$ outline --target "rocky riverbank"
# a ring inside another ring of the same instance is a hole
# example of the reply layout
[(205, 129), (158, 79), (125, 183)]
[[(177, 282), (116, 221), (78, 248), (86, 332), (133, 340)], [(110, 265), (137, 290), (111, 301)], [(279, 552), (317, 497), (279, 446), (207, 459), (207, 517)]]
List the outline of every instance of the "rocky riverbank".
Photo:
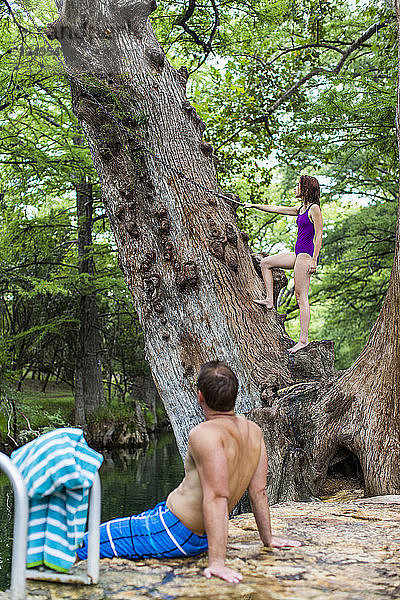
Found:
[[(231, 519), (227, 563), (244, 574), (243, 582), (235, 586), (217, 580), (207, 581), (201, 574), (206, 562), (206, 557), (159, 561), (149, 560), (134, 563), (119, 559), (101, 561), (101, 580), (98, 586), (78, 587), (30, 582), (28, 600), (134, 600), (155, 599), (264, 600), (363, 600), (400, 598), (400, 496), (386, 496), (348, 502), (286, 503), (273, 506), (271, 510), (274, 534), (303, 540), (302, 548), (270, 551), (262, 548), (258, 538), (253, 516), (248, 514)], [(5, 594), (0, 594), (0, 600), (10, 597)]]

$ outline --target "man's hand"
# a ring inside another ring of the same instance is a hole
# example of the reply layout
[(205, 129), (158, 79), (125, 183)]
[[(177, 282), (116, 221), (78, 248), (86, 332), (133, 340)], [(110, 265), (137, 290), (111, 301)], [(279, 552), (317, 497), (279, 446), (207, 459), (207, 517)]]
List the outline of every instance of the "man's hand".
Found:
[(224, 566), (216, 566), (214, 567), (210, 566), (203, 570), (203, 575), (208, 579), (214, 576), (222, 579), (230, 583), (239, 583), (243, 577), (240, 573), (233, 570), (228, 567)]
[(301, 546), (301, 542), (294, 540), (287, 539), (274, 536), (272, 536), (271, 542), (268, 547), (277, 548), (293, 547), (297, 547)]

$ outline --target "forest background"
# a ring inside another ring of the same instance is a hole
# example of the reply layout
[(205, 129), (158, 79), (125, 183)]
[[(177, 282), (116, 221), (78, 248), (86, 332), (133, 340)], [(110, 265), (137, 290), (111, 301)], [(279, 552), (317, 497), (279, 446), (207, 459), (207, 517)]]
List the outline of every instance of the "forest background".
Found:
[[(217, 153), (219, 179), (222, 187), (238, 194), (244, 203), (294, 204), (294, 187), (300, 173), (316, 175), (322, 184), (322, 207), (325, 225), (320, 267), (311, 284), (310, 299), (312, 306), (311, 339), (334, 339), (337, 369), (346, 368), (356, 359), (375, 321), (387, 289), (393, 257), (397, 201), (397, 148), (394, 122), (397, 57), (394, 11), (390, 3), (348, 0), (206, 1), (160, 2), (151, 19), (157, 35), (175, 68), (185, 64), (189, 71), (188, 97), (207, 126), (206, 137)], [(141, 398), (131, 396), (135, 379), (148, 375), (142, 337), (132, 301), (118, 267), (115, 244), (100, 202), (101, 192), (89, 152), (71, 108), (69, 84), (58, 59), (62, 57), (57, 41), (50, 45), (40, 28), (57, 17), (54, 4), (48, 0), (9, 2), (2, 0), (0, 54), (0, 330), (0, 431), (19, 441), (33, 428), (73, 423), (72, 409), (85, 315), (81, 301), (90, 297), (94, 302), (98, 335), (94, 343), (97, 363), (102, 365), (102, 386), (105, 392), (95, 410), (96, 419), (103, 420), (119, 411), (125, 417), (137, 411)], [(238, 209), (240, 227), (248, 232), (253, 250), (271, 253), (293, 248), (296, 234), (295, 220)], [(18, 392), (33, 376), (43, 390), (55, 380), (63, 391), (44, 418), (43, 405)], [(279, 311), (287, 314), (286, 329), (293, 338), (298, 334), (298, 314), (292, 279), (279, 298)], [(78, 215), (82, 194), (90, 206), (90, 215)], [(82, 253), (82, 225), (87, 232)], [(58, 410), (64, 401), (68, 410)]]

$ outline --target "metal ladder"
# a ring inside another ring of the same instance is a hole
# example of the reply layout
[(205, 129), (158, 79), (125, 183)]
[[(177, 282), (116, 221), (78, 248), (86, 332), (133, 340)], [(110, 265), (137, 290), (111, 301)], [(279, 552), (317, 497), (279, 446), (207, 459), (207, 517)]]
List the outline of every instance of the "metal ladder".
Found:
[(90, 493), (88, 521), (88, 548), (87, 571), (86, 575), (75, 575), (68, 573), (60, 573), (47, 569), (42, 570), (36, 569), (26, 569), (27, 538), (28, 526), (28, 496), (26, 486), (21, 474), (17, 468), (7, 455), (0, 453), (0, 470), (6, 474), (11, 482), (14, 494), (14, 518), (13, 541), (11, 575), (11, 600), (26, 600), (26, 579), (66, 583), (75, 583), (88, 585), (97, 583), (99, 578), (100, 517), (101, 511), (101, 487), (99, 475), (96, 473)]

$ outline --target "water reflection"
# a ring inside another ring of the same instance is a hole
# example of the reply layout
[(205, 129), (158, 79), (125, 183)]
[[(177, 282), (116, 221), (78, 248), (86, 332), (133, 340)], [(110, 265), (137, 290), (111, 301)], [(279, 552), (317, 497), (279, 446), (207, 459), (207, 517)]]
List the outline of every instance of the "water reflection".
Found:
[[(183, 476), (183, 465), (172, 433), (156, 439), (145, 449), (140, 449), (134, 452), (123, 451), (103, 453), (105, 459), (100, 471), (102, 487), (102, 521), (116, 517), (137, 513), (153, 506), (158, 502), (165, 499), (168, 494), (179, 483)], [(12, 494), (7, 478), (1, 473), (0, 481), (0, 591), (9, 587), (10, 559), (12, 543)]]
[(103, 491), (102, 498), (102, 520), (107, 520), (114, 517), (137, 513), (153, 506), (158, 502), (165, 499), (168, 494), (179, 483), (183, 476), (183, 464), (173, 437), (169, 435), (158, 439), (145, 450), (140, 449), (134, 453), (124, 452), (104, 454), (105, 460), (100, 472)]

